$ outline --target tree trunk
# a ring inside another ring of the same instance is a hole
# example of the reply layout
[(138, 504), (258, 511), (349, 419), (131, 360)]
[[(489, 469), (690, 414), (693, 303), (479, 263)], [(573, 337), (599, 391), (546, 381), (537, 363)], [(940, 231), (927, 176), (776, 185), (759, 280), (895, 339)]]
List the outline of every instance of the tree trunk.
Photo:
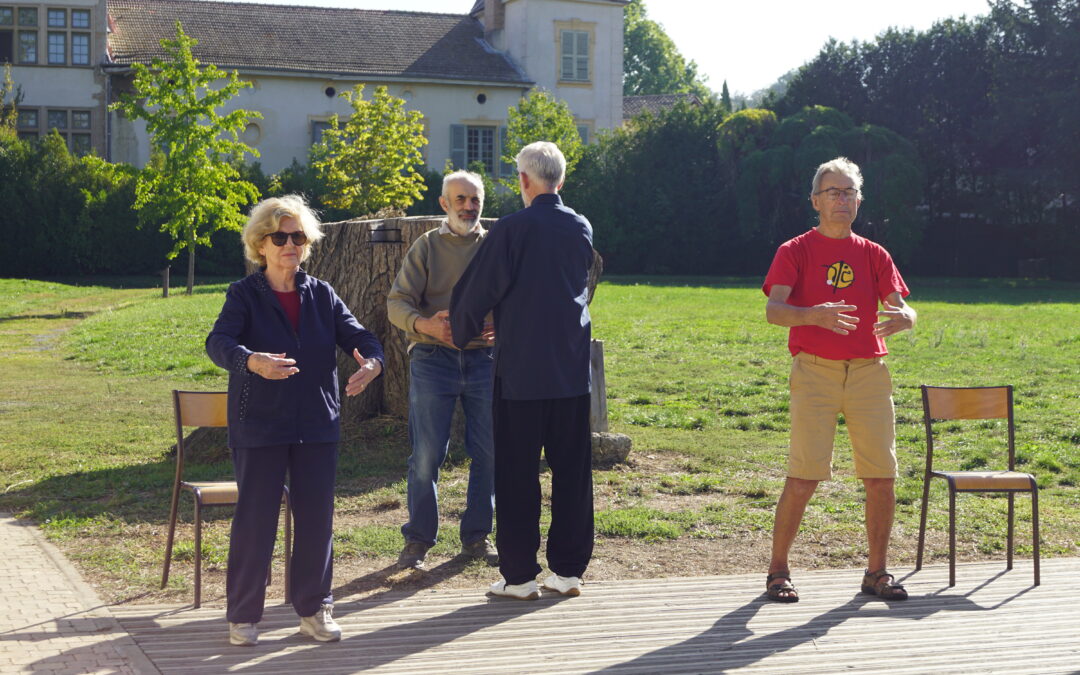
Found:
[(193, 294), (193, 290), (195, 271), (195, 242), (190, 242), (188, 249), (189, 258), (188, 262), (187, 281), (186, 295), (190, 296)]
[[(404, 418), (408, 415), (408, 362), (406, 333), (390, 324), (387, 317), (386, 299), (405, 254), (417, 238), (440, 225), (443, 219), (440, 215), (369, 220), (354, 220), (323, 224), (325, 237), (314, 249), (304, 267), (310, 274), (331, 284), (360, 323), (378, 337), (384, 349), (384, 373), (365, 393), (343, 400), (342, 419), (346, 426), (382, 413)], [(352, 357), (339, 351), (338, 358), (339, 378), (342, 385), (358, 366)], [(603, 265), (601, 257), (596, 253), (589, 279), (589, 299), (591, 299)], [(485, 226), (490, 226), (496, 219), (481, 219)]]
[[(384, 373), (364, 393), (343, 401), (342, 418), (347, 425), (385, 412), (400, 417), (407, 417), (408, 386), (407, 345), (404, 332), (389, 324), (386, 309), (386, 298), (406, 252), (415, 240), (425, 232), (441, 225), (442, 217), (426, 216), (375, 220), (355, 220), (324, 224), (325, 237), (314, 249), (304, 267), (312, 275), (330, 283), (361, 324), (377, 336), (384, 348)], [(339, 351), (339, 377), (343, 383), (356, 369), (356, 362)]]

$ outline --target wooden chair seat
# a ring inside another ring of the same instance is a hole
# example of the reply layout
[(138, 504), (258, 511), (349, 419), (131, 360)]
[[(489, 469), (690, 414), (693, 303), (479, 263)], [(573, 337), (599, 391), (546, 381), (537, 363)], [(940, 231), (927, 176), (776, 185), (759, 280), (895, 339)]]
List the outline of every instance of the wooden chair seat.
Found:
[(934, 471), (934, 475), (950, 480), (957, 490), (963, 491), (1030, 490), (1035, 483), (1035, 477), (1025, 472), (1007, 471)]
[(236, 481), (199, 482), (181, 482), (183, 488), (197, 494), (203, 505), (229, 505), (237, 503), (238, 489)]

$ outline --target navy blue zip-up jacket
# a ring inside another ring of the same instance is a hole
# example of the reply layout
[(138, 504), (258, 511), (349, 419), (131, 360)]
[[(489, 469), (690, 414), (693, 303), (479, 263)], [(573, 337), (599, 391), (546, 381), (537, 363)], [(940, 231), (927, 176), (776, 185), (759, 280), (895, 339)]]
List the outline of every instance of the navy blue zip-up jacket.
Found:
[[(295, 277), (300, 299), (299, 331), (295, 331), (263, 273), (259, 271), (229, 286), (223, 307), (205, 343), (207, 353), (213, 362), (229, 372), (228, 397), (228, 431), (230, 447), (257, 447), (286, 444), (338, 442), (340, 435), (340, 394), (337, 374), (336, 345), (350, 354), (355, 347), (365, 357), (383, 359), (382, 347), (375, 335), (361, 326), (329, 284), (299, 271)], [(298, 373), (282, 380), (268, 380), (248, 370), (247, 359), (253, 352), (282, 353), (295, 360)]]
[(591, 321), (588, 305), (588, 274), (593, 261), (592, 228), (588, 220), (563, 204), (557, 193), (536, 195), (529, 207), (500, 219), (493, 225), (454, 289), (451, 297), (450, 320), (455, 344), (461, 348), (481, 332), (487, 312), (494, 310), (495, 342), (495, 377), (499, 378), (501, 397), (510, 400), (530, 400), (564, 398), (589, 394)]

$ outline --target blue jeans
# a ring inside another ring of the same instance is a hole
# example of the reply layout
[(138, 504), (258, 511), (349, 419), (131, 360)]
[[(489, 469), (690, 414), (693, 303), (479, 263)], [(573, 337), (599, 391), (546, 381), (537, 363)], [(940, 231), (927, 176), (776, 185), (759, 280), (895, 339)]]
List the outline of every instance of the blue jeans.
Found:
[(407, 496), (409, 520), (401, 529), (405, 540), (432, 546), (436, 543), (439, 523), (437, 482), (440, 468), (447, 455), (455, 402), (460, 398), (465, 416), (465, 450), (471, 460), (466, 505), (460, 524), (460, 538), (463, 543), (473, 543), (491, 534), (494, 505), (494, 459), (492, 425), (492, 350), (488, 348), (462, 350), (426, 344), (416, 344), (410, 352), (409, 428), (412, 453), (408, 462)]

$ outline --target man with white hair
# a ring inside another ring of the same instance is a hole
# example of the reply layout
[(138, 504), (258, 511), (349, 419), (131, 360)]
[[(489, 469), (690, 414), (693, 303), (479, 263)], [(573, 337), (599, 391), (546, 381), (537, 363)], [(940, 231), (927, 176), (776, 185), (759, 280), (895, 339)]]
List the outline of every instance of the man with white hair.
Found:
[(480, 224), (484, 195), (482, 179), (475, 173), (458, 171), (445, 176), (439, 203), (448, 216), (441, 226), (420, 236), (408, 250), (387, 299), (388, 320), (406, 332), (409, 342), (410, 374), (409, 401), (409, 433), (412, 450), (408, 463), (407, 490), (408, 521), (402, 528), (405, 544), (397, 562), (400, 568), (423, 568), (427, 551), (436, 543), (439, 525), (438, 488), (439, 468), (446, 459), (455, 404), (460, 399), (465, 416), (465, 451), (471, 459), (465, 509), (460, 522), (461, 555), (495, 564), (498, 556), (488, 537), (492, 530), (494, 500), (491, 384), (492, 378), (491, 331), (487, 330), (458, 347), (453, 344), (448, 315), (451, 291), (487, 234)]
[(536, 560), (540, 542), (541, 489), (538, 476), (541, 447), (552, 474), (551, 521), (547, 541), (547, 563), (552, 573), (542, 583), (546, 589), (568, 596), (580, 595), (581, 579), (591, 558), (593, 543), (593, 509), (589, 415), (591, 322), (587, 302), (588, 277), (593, 258), (590, 222), (563, 204), (558, 192), (564, 182), (566, 158), (554, 143), (538, 142), (525, 146), (516, 157), (524, 209), (498, 220), (456, 286), (451, 300), (450, 321), (455, 344), (463, 347), (482, 332), (485, 316), (493, 310), (496, 335), (494, 393), (495, 479), (497, 522), (496, 540), (503, 579), (491, 585), (490, 593), (529, 601), (540, 597), (536, 577), (542, 571)]
[(841, 156), (819, 166), (812, 182), (811, 200), (819, 225), (779, 246), (762, 288), (767, 297), (766, 318), (772, 324), (789, 327), (789, 350), (793, 357), (790, 379), (791, 432), (787, 481), (777, 505), (767, 586), (767, 597), (778, 602), (798, 602), (799, 595), (791, 581), (788, 556), (807, 504), (820, 481), (829, 479), (837, 414), (843, 413), (853, 450), (856, 475), (863, 480), (866, 493), (865, 514), (869, 551), (869, 563), (860, 590), (888, 600), (905, 600), (908, 594), (887, 570), (886, 561), (895, 507), (894, 486), (897, 470), (891, 378), (882, 357), (887, 354), (884, 338), (915, 326), (916, 313), (903, 299), (910, 293), (890, 255), (882, 246), (851, 232), (862, 198), (862, 175), (857, 165)]

